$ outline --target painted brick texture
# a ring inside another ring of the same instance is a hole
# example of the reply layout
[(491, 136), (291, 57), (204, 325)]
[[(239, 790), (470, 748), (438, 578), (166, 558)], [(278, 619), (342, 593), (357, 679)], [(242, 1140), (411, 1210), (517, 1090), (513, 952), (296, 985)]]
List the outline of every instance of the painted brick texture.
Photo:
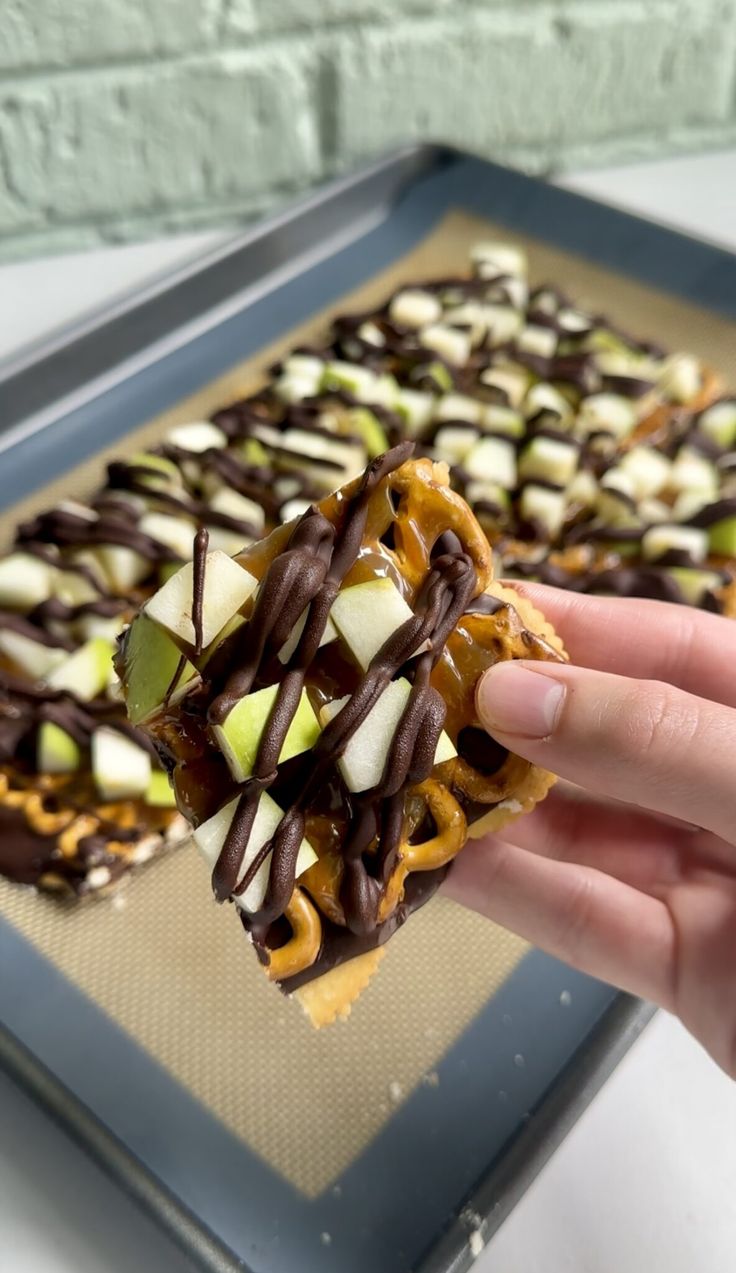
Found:
[(736, 0), (177, 0), (5, 0), (0, 7), (0, 258), (181, 227), (241, 220), (336, 171), (409, 138), (443, 139), (534, 170), (726, 143), (736, 140)]

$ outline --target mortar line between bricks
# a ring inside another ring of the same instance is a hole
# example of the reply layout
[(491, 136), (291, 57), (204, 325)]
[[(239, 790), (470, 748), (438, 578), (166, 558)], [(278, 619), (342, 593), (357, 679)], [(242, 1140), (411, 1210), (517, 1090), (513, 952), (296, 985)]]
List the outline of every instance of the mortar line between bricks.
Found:
[[(329, 49), (330, 42), (344, 34), (357, 37), (368, 32), (398, 29), (418, 21), (430, 27), (451, 17), (458, 1), (439, 9), (431, 6), (404, 13), (365, 15), (355, 18), (334, 18), (321, 22), (319, 28), (309, 23), (291, 25), (288, 29), (255, 31), (239, 40), (214, 41), (203, 47), (175, 51), (157, 50), (145, 53), (106, 58), (93, 62), (76, 62), (67, 66), (54, 63), (27, 64), (0, 68), (0, 94), (9, 85), (30, 85), (43, 78), (44, 84), (106, 75), (110, 71), (134, 72), (152, 67), (194, 67), (206, 64), (218, 56), (252, 55), (254, 60), (262, 53), (289, 51), (290, 46), (303, 46), (305, 36), (310, 36), (315, 47)], [(460, 0), (463, 12), (475, 16), (484, 26), (511, 18), (536, 26), (569, 12), (572, 17), (586, 11), (582, 0), (522, 0), (521, 7), (518, 2), (499, 3), (489, 10), (483, 0)], [(667, 11), (671, 0), (648, 0), (649, 9), (638, 0), (623, 0), (641, 17), (651, 16), (651, 6)], [(603, 11), (607, 0), (593, 0)]]

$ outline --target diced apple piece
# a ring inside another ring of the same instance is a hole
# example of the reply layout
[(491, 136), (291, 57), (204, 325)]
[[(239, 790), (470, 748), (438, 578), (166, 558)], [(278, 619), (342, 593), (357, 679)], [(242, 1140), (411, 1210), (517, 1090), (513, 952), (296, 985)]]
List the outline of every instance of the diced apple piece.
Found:
[(647, 523), (658, 524), (673, 521), (673, 509), (663, 501), (650, 497), (639, 500), (638, 510), (643, 523)]
[(451, 392), (444, 395), (435, 406), (433, 415), (435, 421), (465, 421), (471, 423), (479, 423), (483, 412), (483, 404), (470, 396)]
[(568, 504), (581, 505), (585, 507), (591, 507), (595, 504), (598, 493), (598, 483), (593, 473), (586, 469), (581, 469), (574, 476), (567, 490), (567, 496)]
[(694, 490), (709, 491), (716, 497), (718, 486), (718, 471), (713, 462), (693, 448), (683, 444), (680, 449), (671, 468), (668, 481), (668, 487), (675, 492)]
[(182, 482), (181, 472), (175, 463), (166, 457), (149, 452), (141, 452), (132, 456), (128, 462), (129, 467), (146, 470), (139, 475), (139, 480), (144, 485), (154, 490), (173, 486), (181, 486)]
[(480, 382), (487, 386), (499, 389), (506, 394), (510, 405), (515, 408), (519, 406), (523, 400), (531, 381), (531, 376), (527, 369), (515, 364), (505, 364), (498, 366), (494, 366), (482, 372), (480, 376)]
[(102, 638), (93, 638), (73, 653), (49, 673), (46, 679), (46, 683), (50, 689), (71, 693), (82, 701), (89, 701), (100, 695), (109, 683), (112, 664), (113, 646)]
[(146, 803), (151, 807), (176, 808), (176, 798), (168, 774), (160, 770), (152, 770), (144, 798)]
[(262, 533), (265, 526), (265, 513), (263, 507), (254, 500), (250, 499), (236, 491), (223, 487), (213, 495), (209, 503), (209, 508), (213, 511), (238, 520), (251, 523), (258, 533)]
[(284, 503), (279, 511), (279, 515), (282, 525), (303, 515), (311, 505), (309, 500), (303, 499), (293, 499)]
[(316, 383), (321, 379), (324, 368), (324, 361), (317, 356), (304, 354), (292, 354), (284, 361), (283, 368), (284, 372), (289, 375), (302, 376), (309, 378)]
[(686, 603), (696, 606), (701, 603), (706, 592), (712, 590), (720, 588), (723, 583), (722, 577), (717, 573), (699, 569), (680, 567), (668, 567), (665, 572), (677, 583)]
[[(289, 404), (295, 404), (317, 395), (320, 391), (320, 380), (307, 375), (297, 375), (293, 373), (286, 373), (279, 376), (274, 383), (274, 391), (281, 400)], [(261, 461), (253, 460), (257, 463)]]
[(55, 573), (54, 568), (39, 558), (27, 553), (16, 552), (0, 560), (0, 605), (7, 608), (29, 611), (49, 598), (52, 592)]
[(589, 331), (593, 324), (593, 320), (591, 316), (583, 312), (570, 308), (561, 308), (558, 313), (558, 321), (560, 325), (567, 332), (573, 335)]
[(79, 768), (81, 755), (79, 746), (69, 733), (51, 721), (42, 721), (38, 732), (36, 758), (39, 773), (60, 774), (74, 772)]
[(478, 430), (471, 426), (455, 425), (448, 424), (436, 432), (432, 445), (434, 454), (438, 459), (446, 461), (450, 465), (461, 463), (478, 440)]
[[(339, 768), (349, 790), (357, 793), (374, 788), (381, 780), (395, 735), (411, 693), (411, 684), (404, 678), (390, 682), (364, 720), (352, 736), (338, 762)], [(349, 699), (343, 698), (325, 705), (319, 715), (324, 726), (335, 717)]]
[(491, 505), (503, 513), (509, 512), (511, 506), (509, 493), (495, 483), (483, 481), (472, 481), (467, 484), (465, 491), (465, 499), (474, 507), (481, 504)]
[(483, 407), (481, 417), (484, 428), (493, 433), (501, 433), (516, 438), (523, 437), (526, 429), (524, 420), (520, 412), (506, 406), (495, 404), (491, 404)]
[[(308, 613), (308, 606), (297, 621), (290, 635), (278, 653), (278, 658), (284, 665), (288, 663), (298, 643), (304, 629)], [(322, 637), (319, 643), (319, 648), (337, 639), (338, 633), (332, 620), (328, 617)]]
[(125, 546), (114, 544), (108, 544), (95, 549), (95, 553), (104, 571), (111, 588), (118, 594), (127, 594), (148, 575), (152, 568), (151, 563), (139, 553)]
[(611, 433), (618, 439), (626, 438), (636, 425), (636, 409), (631, 401), (621, 395), (602, 393), (591, 395), (581, 401), (575, 427), (575, 431), (585, 435), (599, 431)]
[(732, 399), (717, 403), (707, 409), (699, 416), (697, 424), (698, 430), (719, 446), (727, 450), (736, 445), (736, 400)]
[(132, 623), (125, 639), (124, 652), (125, 667), (124, 674), (128, 714), (133, 724), (140, 724), (161, 708), (166, 699), (173, 704), (179, 700), (196, 673), (194, 667), (186, 660), (177, 677), (181, 659), (180, 650), (163, 629), (142, 612)]
[(414, 329), (418, 329), (437, 322), (442, 314), (442, 307), (438, 299), (430, 293), (416, 289), (406, 289), (393, 297), (389, 307), (389, 316), (392, 322), (398, 325)]
[(219, 550), (232, 557), (236, 555), (253, 542), (252, 537), (248, 537), (242, 532), (233, 531), (227, 528), (211, 525), (207, 527), (209, 538), (209, 547), (211, 551)]
[(713, 502), (714, 494), (712, 487), (705, 489), (682, 490), (677, 496), (671, 511), (673, 520), (680, 522), (687, 522), (703, 508)]
[(341, 589), (338, 593), (332, 606), (331, 617), (338, 632), (363, 670), (367, 669), (375, 655), (391, 635), (408, 620), (413, 617), (413, 612), (393, 582), (387, 578), (381, 578)]
[(632, 481), (636, 498), (640, 499), (657, 494), (667, 483), (671, 467), (669, 459), (651, 447), (642, 445), (633, 448), (621, 459), (620, 468), (629, 475)]
[(527, 258), (524, 250), (506, 242), (485, 241), (475, 244), (471, 251), (471, 260), (475, 266), (493, 267), (494, 274), (503, 274), (524, 276), (527, 271)]
[(560, 440), (539, 436), (532, 439), (523, 451), (519, 461), (519, 475), (522, 480), (542, 479), (560, 486), (566, 486), (573, 476), (578, 464), (578, 448), (574, 443), (568, 444)]
[(377, 347), (383, 347), (386, 343), (385, 338), (379, 327), (374, 323), (369, 321), (362, 324), (357, 331), (357, 336), (364, 342)]
[[(309, 470), (309, 459), (328, 461), (336, 470), (344, 470), (344, 480), (349, 480), (361, 473), (365, 465), (365, 452), (361, 442), (335, 437), (327, 438), (320, 434), (292, 427), (283, 432), (281, 445), (290, 452), (289, 460), (294, 459), (300, 469)], [(279, 458), (282, 463), (287, 457), (280, 454)], [(323, 470), (320, 465), (320, 475)]]
[(0, 628), (0, 653), (8, 658), (28, 676), (35, 680), (43, 680), (68, 657), (67, 651), (38, 642), (21, 633), (16, 632), (9, 628)]
[(554, 538), (559, 532), (564, 522), (567, 506), (565, 493), (530, 483), (524, 486), (521, 492), (519, 503), (520, 515), (524, 521), (541, 525), (550, 538)]
[(457, 750), (446, 732), (442, 731), (439, 738), (434, 758), (434, 765), (438, 765), (457, 757)]
[(98, 793), (103, 800), (112, 801), (137, 798), (145, 795), (151, 779), (151, 760), (149, 754), (124, 734), (108, 726), (101, 726), (92, 733), (91, 746), (92, 774)]
[(517, 348), (522, 351), (545, 358), (551, 358), (556, 351), (558, 340), (557, 334), (552, 328), (531, 324), (523, 328), (516, 339)]
[(524, 322), (522, 312), (510, 305), (485, 304), (482, 311), (488, 330), (487, 345), (494, 347), (505, 344), (517, 338), (522, 330)]
[(710, 552), (732, 557), (736, 557), (736, 517), (731, 516), (723, 519), (712, 525), (708, 530)]
[[(237, 882), (242, 882), (251, 864), (265, 845), (272, 839), (283, 817), (283, 811), (267, 793), (263, 792), (260, 797)], [(193, 840), (209, 865), (213, 870), (224, 845), (239, 803), (237, 797), (193, 832)], [(233, 901), (244, 910), (250, 913), (257, 911), (262, 905), (267, 891), (270, 869), (270, 853), (257, 871), (253, 879), (243, 894), (233, 894)], [(307, 840), (303, 839), (297, 855), (296, 874), (297, 878), (317, 861), (317, 855)]]
[(556, 417), (555, 427), (564, 428), (573, 421), (573, 411), (571, 405), (561, 392), (546, 382), (540, 382), (530, 387), (523, 402), (523, 408), (525, 416), (530, 419), (538, 415), (542, 412), (548, 413)]
[(696, 563), (705, 560), (708, 548), (708, 536), (706, 531), (697, 528), (662, 524), (652, 528), (644, 534), (642, 542), (643, 557), (652, 562), (670, 551), (686, 552)]
[(213, 449), (223, 449), (227, 444), (227, 438), (224, 432), (210, 421), (193, 421), (176, 426), (167, 432), (167, 442), (176, 447), (197, 454)]
[(183, 560), (189, 560), (193, 553), (193, 543), (196, 529), (193, 523), (183, 518), (155, 512), (144, 514), (139, 524), (139, 528), (142, 532), (168, 548)]
[(490, 480), (507, 489), (513, 489), (517, 482), (516, 455), (514, 445), (502, 439), (493, 437), (486, 437), (477, 442), (465, 459), (464, 467), (470, 477), (482, 480)]
[[(202, 641), (204, 649), (212, 643), (228, 621), (236, 614), (257, 587), (257, 580), (247, 571), (223, 552), (215, 551), (207, 554), (204, 575), (204, 594), (202, 612)], [(189, 562), (173, 575), (146, 604), (144, 611), (148, 617), (168, 631), (183, 645), (193, 647), (196, 641), (192, 617), (193, 595), (193, 563)]]
[(412, 437), (418, 436), (428, 424), (432, 417), (436, 400), (433, 394), (424, 391), (401, 388), (398, 392), (394, 405), (394, 410), (402, 417), (408, 434)]
[(484, 339), (487, 329), (487, 319), (484, 314), (484, 307), (476, 301), (469, 301), (445, 310), (442, 316), (444, 322), (454, 327), (458, 326), (469, 330), (471, 342), (474, 347), (478, 346)]
[(323, 365), (321, 388), (325, 390), (345, 390), (361, 399), (367, 391), (369, 394), (375, 383), (376, 376), (373, 371), (359, 364), (338, 360), (334, 360)]
[(348, 431), (357, 433), (362, 441), (369, 458), (373, 458), (381, 454), (388, 449), (389, 443), (384, 429), (375, 414), (369, 408), (360, 407), (349, 410), (345, 418), (345, 423)]
[[(235, 705), (221, 725), (214, 726), (214, 736), (236, 781), (241, 783), (252, 774), (261, 738), (266, 727), (280, 687), (274, 685), (248, 694)], [(278, 761), (282, 763), (313, 747), (320, 733), (319, 723), (310, 704), (306, 691), (303, 691), (297, 709), (287, 733)]]
[(470, 336), (465, 332), (440, 323), (423, 328), (420, 334), (421, 343), (424, 348), (430, 349), (437, 353), (453, 366), (464, 366), (470, 357), (471, 349), (471, 343)]
[(686, 404), (696, 397), (702, 387), (702, 371), (700, 361), (695, 357), (684, 354), (675, 354), (666, 360), (658, 380), (658, 390), (669, 399), (677, 403)]

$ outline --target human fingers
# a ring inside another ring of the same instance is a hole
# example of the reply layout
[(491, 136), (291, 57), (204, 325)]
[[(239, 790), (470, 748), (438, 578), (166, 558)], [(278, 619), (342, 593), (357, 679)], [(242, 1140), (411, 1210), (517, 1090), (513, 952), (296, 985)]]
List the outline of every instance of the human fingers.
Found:
[(443, 888), (448, 895), (530, 941), (552, 955), (586, 972), (670, 1008), (673, 1002), (674, 930), (669, 912), (662, 902), (591, 868), (546, 859), (493, 837), (469, 842), (454, 862)]
[(480, 722), (503, 746), (589, 790), (706, 828), (732, 843), (736, 833), (736, 787), (732, 760), (736, 751), (736, 712), (660, 682), (636, 680), (575, 666), (539, 662), (511, 661), (496, 664), (481, 677), (475, 695)]
[(574, 664), (637, 678), (664, 680), (689, 692), (714, 701), (736, 707), (736, 623), (729, 619), (685, 606), (640, 599), (595, 597), (535, 584), (513, 581), (511, 585), (539, 607), (558, 632)]

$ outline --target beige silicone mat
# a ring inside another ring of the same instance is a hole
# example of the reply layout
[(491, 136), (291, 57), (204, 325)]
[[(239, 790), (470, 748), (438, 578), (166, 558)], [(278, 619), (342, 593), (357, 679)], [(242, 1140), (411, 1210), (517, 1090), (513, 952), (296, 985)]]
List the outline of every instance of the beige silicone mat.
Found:
[[(421, 1081), (434, 1083), (436, 1063), (523, 956), (525, 943), (442, 899), (435, 900), (395, 938), (377, 976), (347, 1022), (315, 1034), (297, 1007), (288, 1003), (264, 980), (235, 916), (210, 901), (207, 871), (187, 846), (138, 875), (117, 899), (70, 906), (0, 882), (0, 913), (230, 1129), (305, 1195), (316, 1196), (358, 1155), (389, 1117), (393, 1107)], [(513, 235), (477, 218), (454, 212), (414, 250), (368, 284), (128, 437), (124, 449), (135, 450), (157, 438), (172, 423), (202, 416), (259, 385), (265, 367), (298, 341), (321, 339), (331, 313), (374, 305), (399, 283), (465, 269), (469, 246), (480, 237), (498, 237), (523, 243), (529, 250), (533, 280), (557, 282), (581, 304), (605, 312), (621, 325), (673, 348), (696, 352), (725, 375), (736, 347), (736, 325), (543, 245)], [(6, 537), (15, 521), (62, 494), (84, 496), (101, 477), (104, 461), (121, 450), (119, 443), (24, 502), (3, 520)], [(355, 1103), (352, 1076), (360, 1074), (361, 1100)]]

